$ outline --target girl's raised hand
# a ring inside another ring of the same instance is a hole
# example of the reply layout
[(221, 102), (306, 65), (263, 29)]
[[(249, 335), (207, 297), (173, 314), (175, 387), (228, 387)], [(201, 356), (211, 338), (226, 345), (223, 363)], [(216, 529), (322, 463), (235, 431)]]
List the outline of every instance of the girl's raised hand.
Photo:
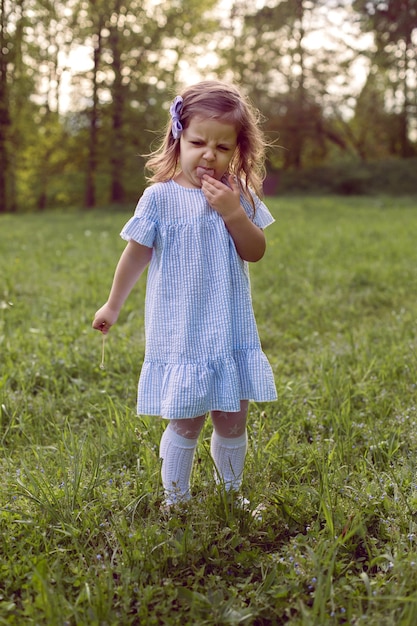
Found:
[(222, 182), (206, 174), (202, 178), (202, 190), (211, 207), (214, 209), (225, 219), (241, 210), (243, 210), (240, 205), (240, 192), (233, 175), (229, 175), (228, 180), (230, 187)]
[(205, 174), (202, 178), (202, 189), (205, 196), (211, 207), (220, 214), (235, 244), (238, 253), (244, 261), (257, 262), (264, 254), (266, 245), (265, 238), (263, 231), (251, 221), (240, 203), (240, 192), (234, 177), (231, 174), (228, 179), (230, 186), (226, 185), (220, 181)]

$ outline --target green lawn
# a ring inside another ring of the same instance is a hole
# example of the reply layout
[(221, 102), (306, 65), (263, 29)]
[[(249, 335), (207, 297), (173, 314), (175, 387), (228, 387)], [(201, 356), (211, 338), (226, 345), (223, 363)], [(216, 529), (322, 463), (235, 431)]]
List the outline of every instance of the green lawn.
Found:
[(106, 299), (115, 264), (124, 245), (117, 234), (132, 211), (2, 216), (0, 220), (0, 431), (1, 459), (0, 534), (0, 624), (115, 626), (147, 624), (195, 625), (252, 624), (414, 626), (417, 622), (417, 242), (417, 198), (283, 198), (267, 201), (277, 220), (267, 231), (268, 249), (264, 260), (251, 267), (254, 306), (263, 345), (274, 369), (279, 396), (277, 403), (250, 406), (250, 442), (243, 491), (252, 504), (266, 506), (260, 521), (247, 512), (231, 509), (214, 483), (209, 447), (210, 423), (205, 427), (193, 476), (194, 499), (187, 515), (163, 519), (158, 508), (161, 500), (158, 447), (163, 426), (157, 418), (135, 416), (136, 386), (144, 350), (143, 312), (145, 281), (139, 282), (106, 342), (105, 370), (101, 370), (101, 336), (90, 329), (94, 312)]

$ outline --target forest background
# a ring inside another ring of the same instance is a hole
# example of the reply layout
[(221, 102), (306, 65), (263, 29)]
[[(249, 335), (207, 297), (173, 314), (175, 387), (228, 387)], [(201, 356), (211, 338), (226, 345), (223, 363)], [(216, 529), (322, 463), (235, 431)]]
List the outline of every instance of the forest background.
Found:
[(135, 201), (145, 186), (144, 157), (156, 144), (161, 128), (165, 127), (170, 100), (182, 86), (205, 77), (237, 81), (264, 115), (264, 130), (274, 147), (268, 152), (266, 193), (299, 190), (355, 194), (379, 192), (413, 194), (417, 189), (417, 0), (257, 0), (249, 3), (241, 0), (77, 0), (0, 0), (0, 212), (37, 211), (49, 208), (115, 205)]

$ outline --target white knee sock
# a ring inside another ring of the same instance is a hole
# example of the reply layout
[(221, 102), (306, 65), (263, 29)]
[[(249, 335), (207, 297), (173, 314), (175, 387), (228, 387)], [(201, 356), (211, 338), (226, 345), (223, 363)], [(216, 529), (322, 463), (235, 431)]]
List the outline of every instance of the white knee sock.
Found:
[(166, 499), (166, 504), (170, 505), (176, 502), (188, 500), (190, 497), (190, 479), (194, 455), (198, 439), (188, 439), (178, 434), (168, 426), (163, 433), (160, 444), (160, 457), (162, 461), (161, 475)]
[(226, 491), (234, 490), (238, 490), (241, 484), (247, 447), (247, 432), (236, 438), (226, 438), (219, 435), (213, 430), (211, 441), (211, 454), (216, 466), (218, 474), (216, 477), (217, 482), (224, 482)]

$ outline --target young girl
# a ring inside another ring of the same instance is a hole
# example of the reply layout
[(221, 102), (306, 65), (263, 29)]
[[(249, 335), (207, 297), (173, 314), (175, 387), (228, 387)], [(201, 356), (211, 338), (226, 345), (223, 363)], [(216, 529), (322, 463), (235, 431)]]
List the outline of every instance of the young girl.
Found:
[(133, 215), (120, 234), (128, 242), (117, 266), (108, 301), (96, 313), (92, 327), (106, 334), (117, 320), (121, 307), (141, 274), (149, 263), (145, 311), (146, 351), (138, 387), (137, 414), (158, 415), (170, 421), (161, 439), (162, 479), (167, 507), (189, 499), (191, 470), (198, 437), (209, 411), (213, 425), (211, 452), (216, 468), (216, 481), (222, 483), (227, 491), (237, 491), (241, 484), (247, 445), (246, 421), (249, 401), (271, 401), (277, 398), (272, 370), (261, 348), (252, 307), (247, 262), (259, 261), (265, 253), (264, 228), (275, 221), (260, 199), (264, 157), (264, 144), (255, 111), (235, 87), (216, 81), (204, 81), (186, 89), (171, 105), (169, 123), (163, 144), (150, 158), (147, 165), (153, 175)]

